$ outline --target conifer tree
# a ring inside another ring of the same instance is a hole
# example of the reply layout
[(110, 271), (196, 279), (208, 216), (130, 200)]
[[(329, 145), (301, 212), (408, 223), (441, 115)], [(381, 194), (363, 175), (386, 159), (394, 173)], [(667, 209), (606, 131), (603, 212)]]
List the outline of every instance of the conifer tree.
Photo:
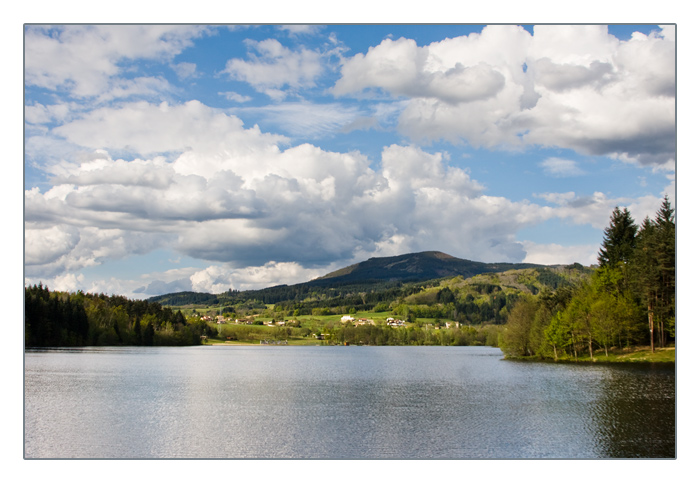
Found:
[(666, 334), (675, 321), (675, 221), (674, 212), (666, 196), (653, 222), (647, 217), (642, 224), (637, 236), (636, 247), (634, 255), (634, 285), (638, 294), (646, 308), (649, 325), (651, 350), (655, 349), (655, 335), (659, 345), (663, 347), (666, 341)]
[(603, 243), (598, 255), (598, 261), (601, 268), (606, 267), (616, 268), (620, 262), (624, 263), (628, 263), (632, 256), (635, 245), (635, 238), (637, 231), (637, 227), (626, 207), (622, 211), (616, 206), (611, 216), (609, 227), (605, 229)]
[(659, 278), (658, 265), (656, 258), (656, 227), (647, 216), (639, 231), (634, 260), (634, 286), (636, 287), (642, 301), (646, 305), (647, 316), (649, 324), (650, 342), (652, 353), (654, 350), (654, 314), (656, 310), (656, 305), (658, 297), (658, 282)]
[(675, 220), (674, 211), (671, 206), (667, 195), (657, 213), (654, 222), (656, 228), (655, 247), (659, 279), (657, 311), (658, 315), (660, 344), (663, 348), (665, 342), (665, 325), (675, 319), (675, 265), (676, 261), (675, 252)]

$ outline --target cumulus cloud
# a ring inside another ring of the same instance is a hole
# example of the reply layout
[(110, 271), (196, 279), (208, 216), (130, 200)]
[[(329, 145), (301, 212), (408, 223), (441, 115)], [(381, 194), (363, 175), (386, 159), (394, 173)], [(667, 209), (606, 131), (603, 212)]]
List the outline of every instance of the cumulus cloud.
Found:
[[(675, 46), (672, 28), (622, 41), (608, 35), (605, 26), (536, 26), (533, 35), (518, 26), (488, 26), (482, 32), (420, 46), (408, 38), (388, 39), (362, 53), (342, 60), (340, 76), (330, 93), (362, 100), (354, 104), (297, 102), (252, 108), (215, 109), (196, 100), (161, 102), (162, 95), (173, 92), (165, 78), (123, 74), (136, 59), (151, 59), (173, 68), (183, 80), (198, 76), (197, 66), (174, 58), (209, 28), (158, 26), (126, 28), (76, 26), (70, 27), (31, 27), (26, 30), (27, 85), (53, 91), (56, 101), (31, 100), (25, 108), (27, 164), (41, 163), (49, 181), (25, 191), (25, 271), (29, 280), (39, 277), (61, 290), (84, 284), (80, 270), (156, 250), (206, 261), (203, 265), (147, 275), (136, 280), (101, 280), (99, 290), (148, 295), (177, 290), (221, 291), (300, 282), (369, 257), (438, 249), (457, 256), (481, 261), (586, 262), (595, 248), (535, 244), (517, 239), (518, 232), (553, 218), (603, 229), (615, 205), (628, 206), (638, 222), (658, 209), (659, 196), (625, 199), (594, 191), (537, 194), (538, 204), (490, 195), (466, 168), (455, 166), (445, 152), (420, 145), (441, 139), (480, 147), (522, 148), (550, 146), (647, 165), (673, 173), (675, 158)], [(330, 52), (286, 47), (276, 40), (248, 41), (248, 58), (228, 60), (224, 73), (277, 100), (319, 88)], [(371, 128), (395, 127), (412, 142), (387, 141), (379, 159), (372, 162), (360, 151), (338, 152), (295, 140)], [(541, 161), (540, 166), (547, 176), (565, 177), (585, 174), (566, 154)], [(256, 125), (244, 126), (242, 115), (258, 116), (286, 135), (264, 132)], [(235, 103), (253, 99), (222, 87), (220, 94)], [(331, 35), (335, 56), (344, 49)], [(668, 187), (673, 195), (676, 175), (670, 174)], [(286, 30), (297, 38), (309, 32)], [(87, 98), (100, 104), (78, 105)]]
[(97, 96), (112, 90), (110, 82), (122, 71), (121, 63), (137, 59), (170, 59), (192, 44), (192, 40), (209, 31), (209, 27), (180, 25), (75, 25), (71, 26), (30, 26), (25, 28), (25, 82), (29, 85), (55, 90), (65, 90), (75, 97)]
[(443, 139), (453, 142), (463, 140), (479, 147), (555, 146), (572, 149), (585, 154), (625, 157), (646, 165), (661, 165), (675, 159), (675, 35), (668, 28), (648, 36), (638, 33), (626, 42), (608, 34), (606, 26), (564, 25), (535, 26), (533, 36), (518, 26), (487, 26), (482, 32), (445, 40), (420, 47), (411, 39), (386, 39), (382, 43), (343, 61), (340, 78), (331, 91), (338, 96), (366, 96), (379, 91), (408, 101), (398, 120), (398, 129), (415, 141), (426, 142)]
[[(50, 226), (53, 221), (60, 218), (55, 215), (46, 215), (43, 221), (26, 221), (24, 234), (25, 238), (25, 275), (30, 278), (40, 277), (46, 279), (50, 277), (59, 277), (71, 272), (78, 272), (87, 267), (93, 267), (107, 261), (119, 260), (135, 254), (146, 254), (161, 246), (167, 246), (165, 234), (131, 230), (124, 230), (116, 228), (100, 228), (96, 226), (82, 226), (66, 223)], [(83, 219), (80, 224), (86, 223)]]
[(550, 265), (580, 263), (585, 266), (597, 264), (597, 251), (601, 248), (597, 245), (563, 246), (555, 243), (545, 244), (538, 244), (528, 241), (524, 241), (523, 246), (527, 254), (523, 263), (530, 263)]
[(50, 264), (60, 257), (74, 248), (78, 243), (80, 239), (79, 230), (75, 227), (64, 225), (45, 227), (34, 229), (25, 230), (25, 264), (29, 266)]
[(243, 129), (243, 122), (237, 117), (228, 115), (222, 111), (206, 106), (198, 101), (190, 101), (183, 104), (170, 105), (166, 102), (155, 104), (141, 101), (126, 104), (116, 107), (103, 107), (91, 111), (81, 117), (53, 129), (52, 134), (61, 137), (74, 144), (95, 149), (121, 150), (143, 155), (168, 152), (180, 152), (188, 150), (200, 152), (216, 152), (223, 157), (230, 151), (233, 157), (247, 151), (260, 151), (263, 146), (267, 148), (287, 141), (283, 136), (261, 133), (257, 126), (247, 129)]
[(276, 99), (280, 99), (287, 95), (280, 88), (287, 87), (294, 89), (313, 86), (316, 78), (322, 73), (321, 56), (319, 52), (302, 48), (301, 50), (294, 51), (284, 46), (274, 38), (261, 41), (246, 41), (250, 51), (247, 60), (237, 58), (229, 59), (223, 72), (227, 74), (234, 80), (247, 82), (257, 90)]
[(469, 102), (493, 97), (503, 88), (505, 80), (502, 74), (483, 62), (473, 66), (466, 66), (458, 62), (447, 69), (434, 69), (430, 64), (436, 60), (429, 58), (429, 53), (426, 49), (418, 48), (415, 41), (411, 39), (401, 38), (397, 40), (386, 39), (379, 46), (371, 48), (366, 55), (358, 54), (344, 63), (342, 70), (343, 76), (332, 90), (335, 94), (340, 95), (361, 91), (367, 88), (377, 88), (398, 96), (435, 98), (450, 103)]
[(221, 266), (210, 266), (193, 274), (190, 279), (194, 291), (214, 293), (220, 293), (229, 289), (242, 290), (253, 290), (281, 284), (290, 284), (313, 279), (326, 274), (326, 271), (317, 269), (307, 269), (294, 262), (279, 263), (271, 260), (263, 265), (237, 269)]
[[(452, 166), (441, 152), (429, 153), (416, 146), (391, 145), (384, 149), (379, 168), (371, 169), (369, 159), (358, 152), (335, 153), (307, 144), (280, 149), (282, 138), (261, 133), (258, 128), (244, 129), (239, 119), (194, 102), (176, 106), (138, 103), (112, 109), (102, 108), (55, 130), (73, 142), (98, 148), (92, 157), (54, 165), (52, 188), (42, 193), (36, 188), (24, 193), (28, 237), (37, 248), (56, 235), (47, 226), (73, 227), (63, 229), (63, 243), (35, 260), (36, 266), (55, 272), (164, 247), (191, 257), (229, 264), (231, 268), (259, 267), (274, 259), (279, 264), (296, 263), (308, 270), (399, 247), (408, 251), (433, 249), (437, 241), (443, 250), (478, 259), (519, 260), (525, 255), (514, 236), (518, 229), (546, 219), (548, 212), (526, 202), (515, 203), (503, 198), (484, 196), (483, 188), (466, 170)], [(171, 157), (155, 156), (131, 160), (113, 159), (107, 149), (126, 149), (128, 143), (135, 152), (158, 152), (168, 146), (182, 150)], [(208, 277), (212, 286), (222, 283)], [(112, 135), (100, 137), (106, 129)]]
[(626, 207), (638, 224), (647, 216), (653, 219), (654, 213), (659, 209), (665, 191), (658, 196), (648, 195), (637, 198), (610, 198), (600, 192), (595, 192), (591, 195), (578, 195), (574, 192), (558, 193), (543, 193), (535, 194), (535, 196), (557, 206), (551, 208), (551, 216), (579, 225), (588, 225), (601, 230), (609, 225), (610, 215), (615, 207)]

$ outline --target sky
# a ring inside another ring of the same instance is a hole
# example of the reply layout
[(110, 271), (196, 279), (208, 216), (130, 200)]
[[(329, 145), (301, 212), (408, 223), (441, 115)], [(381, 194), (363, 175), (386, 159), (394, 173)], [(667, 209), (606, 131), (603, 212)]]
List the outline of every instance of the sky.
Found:
[(627, 206), (637, 223), (655, 214), (665, 196), (676, 203), (676, 33), (673, 25), (519, 25), (301, 24), (215, 25), (209, 24), (49, 25), (24, 25), (24, 283), (43, 283), (53, 290), (100, 292), (138, 298), (188, 290), (216, 293), (303, 282), (369, 258), (432, 250), (475, 261), (594, 265), (613, 208)]

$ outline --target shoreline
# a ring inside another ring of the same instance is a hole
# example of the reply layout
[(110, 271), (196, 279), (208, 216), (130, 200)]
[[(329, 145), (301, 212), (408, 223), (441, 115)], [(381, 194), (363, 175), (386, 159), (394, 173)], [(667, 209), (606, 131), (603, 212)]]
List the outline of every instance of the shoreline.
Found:
[(514, 357), (506, 357), (507, 360), (518, 361), (531, 361), (573, 363), (618, 363), (622, 364), (629, 363), (671, 363), (675, 364), (676, 360), (675, 345), (662, 348), (657, 348), (652, 352), (650, 346), (642, 346), (621, 350), (617, 349), (609, 350), (607, 357), (605, 351), (601, 349), (595, 350), (592, 361), (588, 352), (579, 355), (578, 359), (571, 358), (567, 353), (566, 357), (556, 360), (553, 358), (546, 358), (538, 356)]
[[(608, 350), (608, 357), (602, 349), (594, 352), (593, 360), (586, 354), (579, 355), (578, 360), (568, 357), (556, 359), (536, 356), (522, 357), (504, 357), (504, 359), (512, 361), (553, 362), (572, 363), (675, 363), (675, 346), (670, 347), (658, 348), (652, 353), (649, 346), (641, 346), (626, 350)], [(318, 346), (331, 346), (320, 341), (292, 341), (286, 344), (262, 344), (258, 341), (222, 341), (212, 342), (201, 344), (207, 346)], [(389, 347), (387, 346), (369, 346), (372, 347)], [(407, 344), (406, 347), (416, 347)], [(401, 345), (394, 345), (394, 347), (401, 347)]]

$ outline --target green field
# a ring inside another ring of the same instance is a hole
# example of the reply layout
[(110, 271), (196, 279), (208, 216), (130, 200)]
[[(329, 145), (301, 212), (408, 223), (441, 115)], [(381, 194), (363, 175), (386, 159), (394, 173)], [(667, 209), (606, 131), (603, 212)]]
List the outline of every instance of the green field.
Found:
[[(445, 323), (453, 321), (440, 319), (418, 319), (412, 323), (407, 323), (405, 327), (395, 328), (386, 326), (386, 319), (390, 317), (399, 318), (391, 312), (374, 312), (367, 311), (350, 314), (356, 321), (342, 323), (341, 319), (345, 314), (321, 315), (303, 315), (296, 317), (285, 317), (285, 325), (270, 326), (266, 324), (280, 320), (269, 316), (256, 316), (251, 318), (252, 324), (230, 322), (223, 324), (211, 323), (207, 324), (217, 333), (204, 341), (205, 345), (260, 345), (262, 341), (285, 341), (287, 345), (322, 345), (352, 343), (369, 343), (365, 337), (353, 339), (351, 335), (353, 331), (364, 331), (365, 335), (368, 331), (381, 332), (385, 335), (406, 333), (419, 330), (424, 334), (449, 330), (469, 331), (474, 334), (483, 329), (464, 326), (460, 329), (445, 329)], [(417, 343), (427, 343), (433, 345), (443, 343), (444, 339), (434, 337)], [(355, 323), (360, 319), (368, 319), (375, 322), (355, 328)], [(442, 330), (435, 329), (438, 324), (442, 324)], [(394, 345), (385, 338), (384, 344)], [(343, 332), (345, 336), (338, 336), (338, 332)], [(350, 337), (349, 343), (345, 337)]]

